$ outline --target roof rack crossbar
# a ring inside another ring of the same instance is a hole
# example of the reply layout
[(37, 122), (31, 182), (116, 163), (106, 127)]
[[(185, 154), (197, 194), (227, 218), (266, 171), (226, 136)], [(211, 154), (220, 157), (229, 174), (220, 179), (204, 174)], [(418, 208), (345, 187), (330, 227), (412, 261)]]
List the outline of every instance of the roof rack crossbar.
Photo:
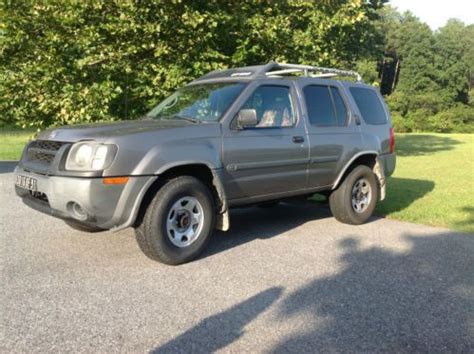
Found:
[(325, 78), (338, 76), (337, 74), (331, 73), (323, 73), (319, 74), (311, 74), (308, 76), (315, 78)]
[[(357, 81), (362, 81), (362, 78), (360, 74), (354, 71), (342, 70), (333, 68), (319, 67), (315, 66), (294, 64), (273, 62), (268, 64), (274, 64), (272, 65), (265, 65), (265, 76), (276, 76), (284, 74), (289, 74), (298, 72), (302, 72), (304, 76), (319, 77), (331, 77), (328, 75), (321, 75), (324, 74), (331, 74), (331, 76), (349, 76), (356, 77)], [(278, 70), (270, 71), (273, 69), (280, 69)], [(320, 73), (315, 75), (314, 73)]]
[(268, 76), (281, 75), (292, 73), (301, 72), (301, 70), (299, 69), (281, 69), (283, 70), (278, 70), (264, 73)]

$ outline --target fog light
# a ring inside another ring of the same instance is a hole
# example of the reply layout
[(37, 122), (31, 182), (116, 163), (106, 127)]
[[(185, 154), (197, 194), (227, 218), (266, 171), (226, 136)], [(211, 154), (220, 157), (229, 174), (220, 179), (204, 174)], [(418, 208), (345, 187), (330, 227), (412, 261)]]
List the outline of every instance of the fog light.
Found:
[(68, 205), (68, 209), (71, 216), (76, 219), (82, 221), (84, 221), (88, 219), (88, 216), (84, 209), (77, 203), (75, 202), (69, 202)]

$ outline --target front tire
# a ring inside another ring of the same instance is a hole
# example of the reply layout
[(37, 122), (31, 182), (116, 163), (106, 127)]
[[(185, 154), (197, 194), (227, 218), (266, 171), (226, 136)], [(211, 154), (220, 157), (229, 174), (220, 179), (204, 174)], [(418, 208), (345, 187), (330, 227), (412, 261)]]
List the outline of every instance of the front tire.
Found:
[(206, 246), (211, 237), (215, 221), (215, 210), (213, 197), (207, 186), (196, 178), (189, 176), (183, 176), (172, 179), (162, 186), (153, 199), (147, 209), (142, 222), (135, 230), (136, 238), (139, 246), (145, 255), (154, 260), (171, 265), (176, 265), (191, 261), (197, 257)]
[(346, 177), (339, 187), (330, 194), (329, 201), (329, 206), (334, 217), (339, 221), (343, 223), (355, 225), (362, 224), (368, 220), (374, 211), (378, 198), (378, 187), (376, 177), (372, 170), (368, 166), (361, 165), (353, 169)]

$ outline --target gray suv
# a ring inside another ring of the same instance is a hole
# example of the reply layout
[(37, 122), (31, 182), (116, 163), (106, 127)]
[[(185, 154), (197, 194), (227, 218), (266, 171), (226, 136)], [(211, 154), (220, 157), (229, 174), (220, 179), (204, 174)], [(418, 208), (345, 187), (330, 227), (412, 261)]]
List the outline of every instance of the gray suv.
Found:
[[(328, 197), (331, 211), (338, 221), (356, 225), (365, 222), (371, 215), (377, 202), (385, 197), (386, 179), (395, 169), (394, 135), (388, 110), (378, 90), (362, 83), (356, 72), (318, 67), (271, 62), (265, 65), (214, 71), (195, 80), (171, 95), (140, 120), (64, 127), (44, 131), (26, 146), (15, 172), (15, 191), (28, 206), (66, 221), (70, 226), (84, 231), (113, 230), (134, 227), (140, 249), (150, 258), (169, 264), (180, 264), (194, 259), (206, 246), (215, 228), (229, 230), (229, 208), (247, 205), (271, 205), (292, 197), (321, 193)], [(354, 76), (356, 80), (344, 81), (329, 79), (334, 76)]]

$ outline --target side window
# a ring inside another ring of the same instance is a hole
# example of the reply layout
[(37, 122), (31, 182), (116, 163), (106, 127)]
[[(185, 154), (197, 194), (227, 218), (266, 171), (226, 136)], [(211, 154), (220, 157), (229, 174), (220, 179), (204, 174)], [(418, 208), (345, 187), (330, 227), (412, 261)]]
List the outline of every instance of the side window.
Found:
[(257, 122), (256, 128), (277, 127), (286, 127), (293, 126), (295, 122), (295, 116), (291, 99), (289, 87), (268, 85), (262, 85), (256, 89), (243, 106), (242, 109), (255, 109), (257, 116)]
[(347, 109), (345, 104), (340, 94), (339, 90), (335, 87), (331, 87), (331, 89), (332, 97), (334, 101), (334, 105), (336, 113), (336, 117), (337, 125), (341, 126), (345, 126), (346, 125), (347, 117)]
[(333, 104), (329, 90), (328, 86), (314, 85), (308, 85), (303, 90), (304, 94), (310, 123), (317, 126), (332, 126), (336, 125), (336, 121), (334, 111)]
[(358, 107), (364, 121), (368, 124), (376, 125), (385, 124), (387, 120), (386, 114), (380, 99), (375, 91), (371, 89), (358, 87), (351, 87), (350, 91)]

